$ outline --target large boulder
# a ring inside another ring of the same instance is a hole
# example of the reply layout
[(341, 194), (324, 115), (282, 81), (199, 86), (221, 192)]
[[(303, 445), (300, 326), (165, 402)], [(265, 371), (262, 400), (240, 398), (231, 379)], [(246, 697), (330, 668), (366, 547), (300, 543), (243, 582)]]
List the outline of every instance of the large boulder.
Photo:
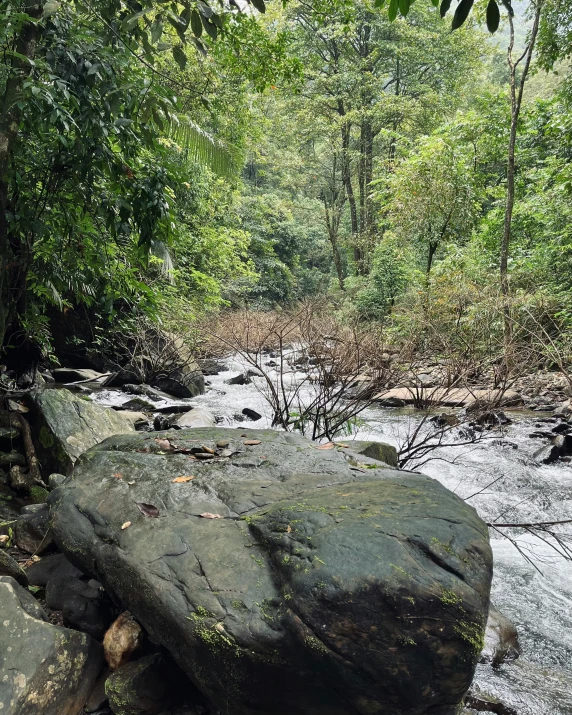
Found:
[(56, 472), (69, 473), (78, 457), (84, 452), (112, 435), (133, 432), (135, 428), (131, 420), (113, 410), (94, 403), (89, 398), (76, 396), (66, 389), (49, 389), (36, 391), (30, 395), (31, 419), (36, 442), (35, 447), (41, 463), (47, 473)]
[(79, 715), (102, 666), (101, 646), (85, 634), (55, 626), (47, 622), (42, 609), (29, 592), (22, 588), (12, 578), (0, 578), (0, 702), (2, 715)]
[(395, 470), (360, 454), (359, 466), (348, 450), (325, 449), (298, 436), (266, 430), (201, 428), (148, 435), (115, 436), (80, 457), (71, 479), (50, 495), (52, 526), (57, 544), (81, 569), (94, 575), (170, 654), (217, 709), (236, 715), (454, 715), (470, 683), (482, 648), (493, 564), (486, 526), (471, 507), (428, 476)]

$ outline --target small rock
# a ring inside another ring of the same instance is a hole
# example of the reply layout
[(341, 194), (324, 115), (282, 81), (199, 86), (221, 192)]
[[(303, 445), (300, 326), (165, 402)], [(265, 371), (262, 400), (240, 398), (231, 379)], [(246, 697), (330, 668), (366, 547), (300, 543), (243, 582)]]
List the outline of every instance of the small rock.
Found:
[(130, 660), (131, 656), (141, 645), (143, 637), (143, 632), (140, 626), (129, 611), (124, 611), (112, 624), (105, 634), (103, 641), (104, 653), (106, 661), (111, 671), (115, 671)]
[(172, 426), (180, 429), (185, 428), (210, 427), (216, 424), (215, 418), (208, 410), (200, 408), (195, 408), (177, 417), (172, 423)]
[(49, 508), (47, 504), (34, 504), (35, 509), (32, 510), (28, 507), (23, 510), (14, 527), (14, 540), (19, 549), (30, 554), (41, 554), (54, 542), (49, 527)]
[(257, 412), (256, 411), (249, 408), (244, 408), (242, 411), (242, 415), (243, 415), (252, 421), (257, 421), (261, 419), (262, 419), (262, 415)]
[(497, 715), (518, 715), (517, 711), (492, 695), (486, 694), (476, 689), (472, 689), (465, 697), (465, 705), (474, 710), (481, 712), (491, 712)]
[(28, 578), (25, 571), (20, 566), (5, 550), (0, 549), (0, 576), (7, 576), (12, 578), (21, 585), (27, 587), (28, 583)]
[(508, 660), (516, 660), (520, 655), (521, 649), (516, 628), (510, 619), (493, 607), (491, 605), (486, 626), (484, 647), (480, 659), (480, 663), (492, 663), (493, 667), (496, 667)]
[(232, 385), (237, 385), (241, 386), (246, 385), (251, 383), (251, 378), (245, 373), (240, 374), (227, 380), (225, 380), (225, 384)]
[(393, 467), (398, 467), (398, 459), (397, 450), (392, 446), (384, 443), (372, 441), (352, 441), (348, 442), (350, 450), (355, 453), (359, 454), (384, 463)]
[(54, 490), (60, 486), (64, 483), (66, 479), (65, 475), (57, 473), (52, 473), (48, 479), (48, 485), (50, 490)]
[(156, 431), (161, 431), (169, 429), (171, 425), (175, 418), (175, 415), (170, 414), (158, 414), (154, 416), (153, 426)]
[(157, 406), (152, 402), (144, 399), (140, 397), (136, 397), (129, 400), (121, 405), (121, 411), (146, 412), (153, 412)]

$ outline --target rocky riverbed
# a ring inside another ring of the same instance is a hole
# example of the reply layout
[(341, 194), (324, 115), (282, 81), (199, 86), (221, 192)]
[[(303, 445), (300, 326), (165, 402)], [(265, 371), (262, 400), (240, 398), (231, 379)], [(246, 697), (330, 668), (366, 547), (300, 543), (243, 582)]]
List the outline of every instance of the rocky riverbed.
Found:
[[(423, 416), (411, 409), (368, 408), (340, 443), (321, 446), (269, 430), (272, 415), (263, 395), (263, 382), (240, 361), (228, 359), (222, 367), (212, 363), (205, 395), (172, 396), (146, 385), (127, 385), (120, 389), (76, 379), (75, 395), (64, 389), (29, 395), (11, 405), (26, 414), (42, 464), (52, 473), (46, 489), (37, 483), (27, 495), (17, 489), (19, 477), (25, 477), (25, 450), (13, 426), (0, 434), (10, 468), (3, 489), (0, 565), (12, 630), (1, 633), (8, 644), (31, 617), (46, 649), (42, 661), (55, 663), (65, 647), (78, 665), (54, 680), (27, 655), (21, 679), (0, 691), (0, 701), (10, 703), (9, 713), (32, 713), (76, 715), (85, 700), (85, 712), (121, 715), (308, 712), (365, 712), (451, 715), (470, 682), (488, 604), (487, 546), (480, 526), (469, 535), (475, 507), (486, 521), (560, 520), (570, 516), (572, 473), (566, 461), (566, 406), (551, 412), (510, 411), (500, 432), (468, 449), (450, 446), (435, 452), (422, 470), (438, 481), (394, 470), (398, 455), (382, 442), (399, 446)], [(484, 651), (466, 704), (479, 712), (563, 715), (572, 711), (570, 670), (572, 569), (547, 544), (521, 531), (511, 533), (519, 550), (493, 529), (491, 533), (495, 562), (492, 596), (501, 613), (491, 611)], [(51, 517), (43, 502), (51, 489)], [(64, 683), (81, 683), (71, 694)], [(55, 697), (37, 703), (48, 690)]]

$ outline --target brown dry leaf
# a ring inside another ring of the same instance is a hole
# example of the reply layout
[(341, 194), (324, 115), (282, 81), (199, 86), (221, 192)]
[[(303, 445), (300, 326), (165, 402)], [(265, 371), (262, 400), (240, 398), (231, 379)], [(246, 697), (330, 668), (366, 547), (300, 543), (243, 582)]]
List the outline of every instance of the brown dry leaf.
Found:
[(202, 446), (201, 448), (203, 453), (208, 453), (213, 455), (216, 454), (215, 450), (211, 448), (206, 446)]
[(321, 445), (318, 446), (317, 449), (322, 450), (326, 450), (333, 449), (334, 447), (334, 443), (332, 442), (331, 442)]
[(286, 533), (290, 533), (292, 532), (292, 528), (289, 524), (286, 530)]
[(124, 530), (131, 526), (132, 521), (126, 521), (126, 522), (122, 524), (121, 529), (122, 530)]
[(165, 439), (156, 438), (154, 441), (159, 447), (162, 451), (171, 451), (173, 448), (169, 440)]
[(346, 448), (350, 448), (350, 445), (341, 443), (336, 443), (335, 447)]
[(135, 484), (137, 482), (133, 481), (128, 481), (127, 484), (130, 485), (130, 486)]
[(190, 475), (186, 476), (182, 476), (172, 479), (172, 483), (185, 483), (190, 481), (194, 479), (194, 475)]
[(249, 435), (245, 434), (242, 434), (239, 436), (243, 437), (247, 437)]
[(123, 477), (124, 476), (120, 473), (115, 473), (113, 474), (114, 478), (118, 479), (122, 479)]
[(203, 518), (210, 519), (218, 519), (222, 518), (222, 516), (218, 514), (208, 513), (210, 512), (206, 512), (199, 515)]
[(153, 505), (139, 502), (136, 502), (136, 504), (142, 514), (147, 517), (154, 518), (158, 518), (160, 515), (159, 509)]
[(253, 446), (261, 444), (261, 440), (247, 440), (243, 442), (243, 444), (249, 446)]

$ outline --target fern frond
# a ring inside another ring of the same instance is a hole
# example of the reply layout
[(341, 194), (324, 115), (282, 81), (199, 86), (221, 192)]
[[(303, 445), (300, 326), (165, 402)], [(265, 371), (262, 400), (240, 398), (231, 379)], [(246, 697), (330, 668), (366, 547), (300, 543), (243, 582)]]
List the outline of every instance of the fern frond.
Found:
[(180, 115), (172, 118), (168, 130), (168, 136), (187, 151), (191, 160), (206, 165), (216, 173), (226, 178), (234, 178), (240, 170), (241, 157), (237, 149), (215, 138), (187, 117)]

